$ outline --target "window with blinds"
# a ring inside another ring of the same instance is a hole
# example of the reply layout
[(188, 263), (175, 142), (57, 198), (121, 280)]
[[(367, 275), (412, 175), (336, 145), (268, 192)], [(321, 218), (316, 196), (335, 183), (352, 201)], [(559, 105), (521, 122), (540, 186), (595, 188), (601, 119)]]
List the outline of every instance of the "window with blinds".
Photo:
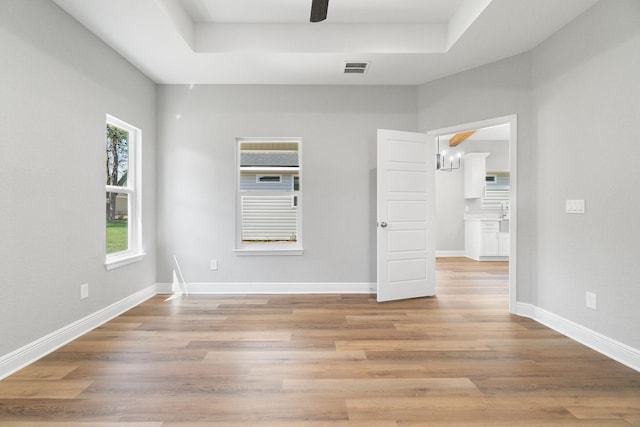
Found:
[(499, 172), (495, 173), (487, 173), (485, 195), (481, 200), (481, 208), (484, 210), (501, 210), (504, 203), (508, 203), (510, 199), (510, 176), (509, 172)]

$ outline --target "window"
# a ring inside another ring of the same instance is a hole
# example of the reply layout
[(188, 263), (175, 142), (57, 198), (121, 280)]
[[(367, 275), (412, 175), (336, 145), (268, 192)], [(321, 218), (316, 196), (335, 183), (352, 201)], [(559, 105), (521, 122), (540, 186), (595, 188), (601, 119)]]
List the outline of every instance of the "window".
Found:
[(300, 180), (301, 174), (301, 142), (299, 138), (239, 138), (237, 142), (237, 229), (236, 253), (242, 255), (272, 254), (295, 255), (302, 254), (302, 233), (301, 220), (302, 200)]
[(481, 209), (490, 210), (503, 210), (508, 204), (510, 200), (510, 172), (497, 172), (495, 173), (487, 174), (485, 180), (486, 184), (485, 189), (485, 194), (481, 200)]
[(282, 176), (280, 175), (256, 175), (256, 182), (259, 183), (281, 183), (282, 181)]
[(140, 202), (139, 186), (140, 178), (140, 165), (139, 158), (141, 130), (111, 116), (107, 116), (106, 123), (106, 183), (105, 187), (106, 195), (105, 201), (106, 213), (106, 268), (110, 269), (141, 260), (143, 255), (141, 251)]

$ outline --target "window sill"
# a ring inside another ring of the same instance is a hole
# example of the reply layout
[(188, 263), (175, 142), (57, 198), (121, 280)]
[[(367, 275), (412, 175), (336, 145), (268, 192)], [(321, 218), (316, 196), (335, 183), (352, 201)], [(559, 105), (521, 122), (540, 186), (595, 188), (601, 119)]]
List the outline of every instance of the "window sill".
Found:
[(125, 266), (134, 263), (142, 261), (146, 253), (129, 253), (120, 255), (108, 257), (105, 263), (105, 270), (111, 270)]
[(288, 249), (282, 248), (275, 249), (269, 248), (258, 249), (254, 248), (244, 248), (242, 249), (234, 249), (233, 251), (236, 256), (298, 256), (303, 255), (304, 251), (302, 248), (292, 248)]

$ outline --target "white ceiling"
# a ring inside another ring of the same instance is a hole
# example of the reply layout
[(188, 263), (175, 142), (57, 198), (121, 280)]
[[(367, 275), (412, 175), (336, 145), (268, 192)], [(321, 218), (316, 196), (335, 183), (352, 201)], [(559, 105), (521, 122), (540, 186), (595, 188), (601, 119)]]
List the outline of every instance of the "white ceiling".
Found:
[[(351, 24), (371, 23), (375, 24), (396, 23), (415, 23), (428, 24), (447, 23), (459, 8), (463, 0), (331, 0), (329, 17), (331, 23)], [(177, 0), (195, 23), (258, 23), (291, 24), (305, 23), (309, 21), (311, 0)]]
[[(590, 0), (330, 0), (327, 20), (319, 23), (309, 23), (311, 0), (52, 0), (157, 83), (166, 84), (419, 84), (530, 50), (596, 2)], [(344, 61), (371, 62), (369, 69), (365, 75), (344, 75)]]

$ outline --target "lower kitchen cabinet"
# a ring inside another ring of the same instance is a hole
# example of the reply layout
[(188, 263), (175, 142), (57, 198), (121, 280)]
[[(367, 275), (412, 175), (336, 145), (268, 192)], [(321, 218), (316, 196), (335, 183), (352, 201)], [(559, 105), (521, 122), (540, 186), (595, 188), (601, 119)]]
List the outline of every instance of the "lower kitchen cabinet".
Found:
[(509, 232), (499, 232), (499, 220), (474, 220), (465, 220), (465, 256), (478, 261), (504, 260), (508, 260), (509, 252)]
[(500, 256), (504, 256), (508, 257), (510, 254), (510, 237), (509, 232), (501, 232), (499, 233), (498, 234), (498, 240), (499, 248), (498, 255)]

